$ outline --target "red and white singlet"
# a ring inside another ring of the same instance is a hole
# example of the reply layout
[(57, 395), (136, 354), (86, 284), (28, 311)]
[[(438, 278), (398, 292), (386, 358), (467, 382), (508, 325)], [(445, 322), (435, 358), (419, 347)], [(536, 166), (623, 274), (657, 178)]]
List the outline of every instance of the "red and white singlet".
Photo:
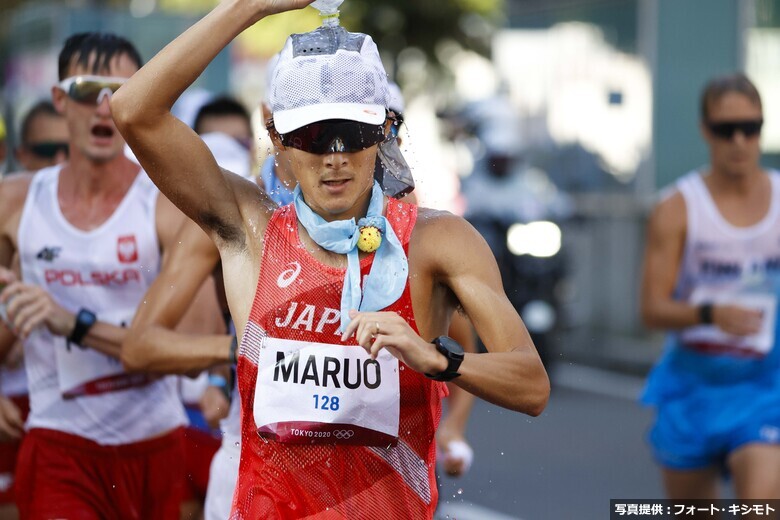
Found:
[[(76, 228), (62, 214), (57, 195), (61, 165), (37, 172), (30, 184), (19, 227), (19, 249), (23, 282), (44, 288), (57, 303), (70, 312), (76, 313), (82, 307), (95, 312), (98, 320), (121, 326), (129, 326), (136, 309), (159, 270), (160, 254), (156, 226), (156, 205), (159, 191), (142, 170), (113, 214), (97, 228), (87, 231)], [(25, 342), (24, 351), (29, 386), (31, 411), (26, 427), (51, 429), (82, 437), (103, 445), (124, 445), (148, 439), (187, 423), (172, 377), (155, 378), (145, 374), (131, 374), (124, 372), (120, 361), (95, 350), (70, 344), (64, 337), (52, 335), (45, 327), (37, 327)]]
[[(231, 519), (282, 518), (432, 518), (438, 497), (435, 479), (435, 433), (441, 414), (441, 398), (446, 392), (444, 385), (433, 381), (403, 365), (385, 351), (375, 362), (351, 339), (345, 344), (340, 343), (340, 303), (345, 270), (324, 265), (309, 254), (300, 242), (295, 208), (290, 204), (275, 211), (266, 232), (260, 275), (252, 308), (239, 351), (238, 378), (242, 410), (242, 440), (239, 476)], [(409, 240), (417, 218), (417, 207), (389, 199), (386, 216), (407, 253)], [(408, 280), (401, 298), (385, 310), (398, 313), (416, 330)], [(361, 260), (361, 275), (369, 273), (374, 254)]]

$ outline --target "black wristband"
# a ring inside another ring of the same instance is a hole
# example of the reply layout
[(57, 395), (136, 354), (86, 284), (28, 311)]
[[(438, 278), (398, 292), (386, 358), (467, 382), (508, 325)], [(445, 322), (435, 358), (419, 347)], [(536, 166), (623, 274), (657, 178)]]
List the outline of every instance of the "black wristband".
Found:
[(231, 342), (229, 354), (229, 360), (230, 364), (234, 366), (237, 365), (237, 361), (238, 361), (237, 357), (238, 343), (237, 336), (233, 335)]
[(713, 303), (703, 303), (698, 308), (699, 320), (701, 324), (713, 324)]
[(81, 346), (81, 342), (93, 325), (96, 323), (97, 319), (95, 313), (83, 308), (78, 311), (76, 318), (75, 325), (71, 334), (67, 337), (67, 341)]

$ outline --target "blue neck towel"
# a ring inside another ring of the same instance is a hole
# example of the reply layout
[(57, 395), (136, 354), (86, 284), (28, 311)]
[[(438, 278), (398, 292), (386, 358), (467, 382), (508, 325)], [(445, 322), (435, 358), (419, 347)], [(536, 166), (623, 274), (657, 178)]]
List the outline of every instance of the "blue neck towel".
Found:
[[(401, 244), (387, 218), (383, 214), (384, 195), (379, 185), (375, 180), (367, 215), (356, 223), (354, 219), (328, 222), (310, 209), (304, 201), (299, 185), (295, 188), (293, 201), (298, 219), (314, 242), (324, 249), (335, 253), (347, 255), (348, 264), (343, 284), (340, 313), (342, 333), (350, 321), (349, 314), (350, 309), (371, 312), (380, 310), (396, 302), (402, 295), (408, 276), (408, 260)], [(359, 228), (363, 226), (374, 226), (380, 230), (382, 238), (370, 271), (366, 277), (361, 292), (360, 273), (360, 261), (357, 245), (359, 237)]]

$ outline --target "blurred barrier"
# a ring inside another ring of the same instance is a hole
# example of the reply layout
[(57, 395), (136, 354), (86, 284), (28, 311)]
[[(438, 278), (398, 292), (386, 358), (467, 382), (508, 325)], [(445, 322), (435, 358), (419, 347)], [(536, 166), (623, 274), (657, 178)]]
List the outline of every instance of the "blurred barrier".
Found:
[(643, 329), (639, 314), (639, 279), (643, 253), (646, 222), (653, 200), (642, 200), (631, 194), (582, 194), (573, 196), (575, 203), (575, 215), (563, 226), (564, 247), (568, 252), (568, 277), (562, 298), (563, 327), (557, 332), (555, 361), (567, 363), (571, 362), (644, 374), (661, 352), (661, 334)]

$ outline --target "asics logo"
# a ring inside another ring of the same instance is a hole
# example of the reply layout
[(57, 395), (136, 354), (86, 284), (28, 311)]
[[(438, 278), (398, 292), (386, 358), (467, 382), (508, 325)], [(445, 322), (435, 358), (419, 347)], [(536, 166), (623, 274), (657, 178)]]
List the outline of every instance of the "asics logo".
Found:
[(347, 440), (353, 437), (354, 435), (354, 431), (352, 430), (335, 430), (333, 433), (336, 438), (340, 440)]
[(281, 272), (277, 279), (277, 283), (278, 287), (283, 288), (287, 288), (293, 283), (300, 273), (301, 269), (301, 265), (297, 262), (293, 262), (288, 264), (289, 268)]

